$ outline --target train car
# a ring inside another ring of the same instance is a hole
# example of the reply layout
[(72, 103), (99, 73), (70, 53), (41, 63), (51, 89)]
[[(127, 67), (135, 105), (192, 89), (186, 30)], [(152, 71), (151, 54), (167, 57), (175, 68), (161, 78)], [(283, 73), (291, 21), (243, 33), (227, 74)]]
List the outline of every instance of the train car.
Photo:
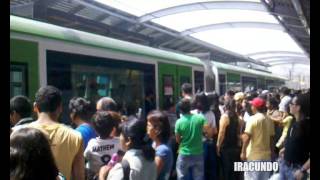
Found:
[(220, 94), (224, 94), (226, 90), (242, 91), (245, 92), (253, 90), (261, 89), (265, 89), (270, 90), (276, 87), (283, 86), (287, 80), (287, 78), (282, 77), (270, 73), (246, 68), (233, 65), (212, 61), (212, 69), (215, 75), (215, 78), (217, 81), (215, 89)]
[(203, 89), (203, 66), (201, 61), (197, 58), (122, 41), (90, 33), (80, 31), (33, 20), (10, 15), (10, 88), (11, 96), (22, 94), (26, 95), (33, 99), (35, 92), (40, 86), (49, 85), (54, 85), (62, 91), (64, 103), (63, 104), (66, 110), (69, 99), (74, 96), (79, 96), (84, 97), (94, 102), (101, 97), (105, 96), (109, 96), (116, 100), (119, 104), (120, 108), (124, 109), (133, 104), (139, 107), (145, 107), (145, 101), (153, 101), (156, 107), (164, 108), (164, 105), (170, 102), (174, 104), (180, 95), (180, 88), (182, 84), (186, 82), (194, 84)]
[[(154, 107), (163, 109), (167, 105), (176, 103), (180, 95), (180, 87), (184, 82), (192, 83), (194, 92), (204, 90), (206, 85), (204, 81), (204, 63), (197, 58), (114, 39), (99, 35), (72, 29), (11, 15), (10, 20), (10, 96), (23, 94), (33, 99), (38, 87), (46, 85), (53, 85), (62, 90), (64, 111), (63, 119), (68, 119), (67, 105), (70, 98), (77, 96), (84, 97), (94, 102), (104, 96), (111, 96), (119, 105), (119, 109), (126, 110), (130, 104), (145, 110), (147, 105), (154, 104)], [(227, 89), (231, 88), (236, 90), (248, 84), (254, 84), (258, 87), (268, 86), (268, 80), (279, 81), (279, 77), (269, 74), (215, 62), (212, 62), (216, 81), (216, 91), (221, 94)]]

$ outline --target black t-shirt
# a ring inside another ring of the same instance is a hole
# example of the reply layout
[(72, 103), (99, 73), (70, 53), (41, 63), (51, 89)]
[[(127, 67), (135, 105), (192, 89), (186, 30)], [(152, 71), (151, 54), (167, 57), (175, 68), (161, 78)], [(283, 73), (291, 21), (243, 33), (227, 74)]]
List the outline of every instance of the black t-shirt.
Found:
[(288, 132), (286, 140), (285, 145), (284, 159), (288, 162), (302, 165), (308, 160), (310, 151), (309, 141), (310, 129), (310, 121), (308, 118), (307, 120), (297, 121), (299, 122), (294, 122), (291, 126)]

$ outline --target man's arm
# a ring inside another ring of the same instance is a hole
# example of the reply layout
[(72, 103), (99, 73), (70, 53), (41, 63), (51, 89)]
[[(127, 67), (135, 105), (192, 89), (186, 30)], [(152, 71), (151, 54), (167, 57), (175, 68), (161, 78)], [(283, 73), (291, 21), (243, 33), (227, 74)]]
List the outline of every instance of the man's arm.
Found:
[(212, 138), (213, 137), (214, 129), (210, 126), (211, 125), (207, 123), (203, 125), (203, 130), (204, 134), (208, 137), (206, 138)]
[(245, 161), (247, 159), (246, 154), (246, 150), (250, 140), (250, 135), (248, 133), (244, 133), (242, 136), (242, 143), (243, 141), (242, 147), (241, 156), (240, 154), (241, 160)]
[(310, 157), (304, 164), (301, 168), (295, 171), (294, 176), (297, 180), (299, 180), (303, 179), (303, 177), (307, 170), (310, 169)]
[[(270, 115), (268, 115), (268, 118), (273, 121), (277, 123), (281, 123), (281, 122), (283, 118), (281, 117), (284, 115), (280, 114), (279, 116), (274, 117)], [(282, 112), (281, 111), (281, 113), (282, 113)]]
[(85, 162), (83, 154), (83, 141), (81, 141), (81, 145), (78, 152), (75, 157), (73, 161), (72, 168), (72, 179), (77, 180), (85, 180)]
[(181, 136), (180, 135), (176, 133), (175, 135), (176, 139), (176, 141), (179, 145), (181, 141)]

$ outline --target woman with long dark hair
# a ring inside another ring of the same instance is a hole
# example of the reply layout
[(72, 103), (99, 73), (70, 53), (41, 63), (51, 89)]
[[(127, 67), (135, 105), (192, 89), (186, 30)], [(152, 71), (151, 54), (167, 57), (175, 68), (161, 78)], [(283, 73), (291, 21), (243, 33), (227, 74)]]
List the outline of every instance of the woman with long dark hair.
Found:
[(59, 171), (55, 163), (53, 155), (47, 138), (40, 130), (33, 128), (29, 128), (25, 127), (17, 130), (12, 133), (10, 137), (10, 180), (44, 180), (42, 179), (50, 180), (54, 180), (65, 179), (61, 174), (59, 176)]
[(222, 166), (224, 180), (235, 180), (239, 179), (239, 173), (235, 172), (233, 168), (234, 162), (240, 161), (240, 155), (239, 138), (240, 134), (239, 125), (239, 120), (238, 116), (236, 112), (236, 104), (235, 100), (231, 99), (227, 99), (225, 103), (225, 113), (221, 117), (220, 121), (220, 125), (217, 143), (217, 153), (219, 157), (220, 155)]
[(280, 166), (280, 178), (283, 179), (293, 180), (294, 179), (306, 179), (308, 175), (306, 170), (310, 169), (310, 142), (309, 144), (310, 136), (310, 94), (299, 94), (293, 98), (290, 104), (290, 113), (294, 115), (295, 121), (291, 126), (288, 132), (284, 146), (284, 148), (280, 150), (280, 155), (282, 159)]

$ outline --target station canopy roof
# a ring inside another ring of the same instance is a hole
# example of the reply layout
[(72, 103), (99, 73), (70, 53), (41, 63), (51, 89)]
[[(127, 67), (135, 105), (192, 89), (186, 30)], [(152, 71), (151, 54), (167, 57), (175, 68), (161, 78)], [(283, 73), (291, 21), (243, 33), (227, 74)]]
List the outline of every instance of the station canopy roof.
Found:
[[(214, 1), (194, 0), (111, 0), (93, 0), (97, 3), (105, 5), (127, 13), (136, 17), (138, 23), (142, 23), (151, 22), (178, 32), (182, 36), (194, 38), (242, 55), (263, 63), (273, 66), (274, 65), (288, 64), (292, 63), (297, 64), (309, 64), (310, 60), (309, 55), (297, 40), (284, 26), (281, 21), (284, 17), (298, 20), (294, 17), (277, 15), (277, 13), (271, 12), (269, 8), (271, 1), (249, 0), (224, 1), (218, 0)], [(309, 34), (300, 33), (295, 35), (303, 35), (309, 38)], [(296, 28), (304, 29), (304, 25)]]
[(310, 31), (309, 27), (310, 13), (310, 0), (207, 0), (78, 0), (10, 0), (10, 13), (35, 19), (67, 27), (94, 33), (127, 41), (198, 57), (202, 59), (208, 59), (225, 63), (236, 63), (245, 67), (247, 63), (255, 64), (258, 69), (269, 71), (265, 67), (297, 64), (306, 66), (310, 66), (309, 50), (310, 46)]

